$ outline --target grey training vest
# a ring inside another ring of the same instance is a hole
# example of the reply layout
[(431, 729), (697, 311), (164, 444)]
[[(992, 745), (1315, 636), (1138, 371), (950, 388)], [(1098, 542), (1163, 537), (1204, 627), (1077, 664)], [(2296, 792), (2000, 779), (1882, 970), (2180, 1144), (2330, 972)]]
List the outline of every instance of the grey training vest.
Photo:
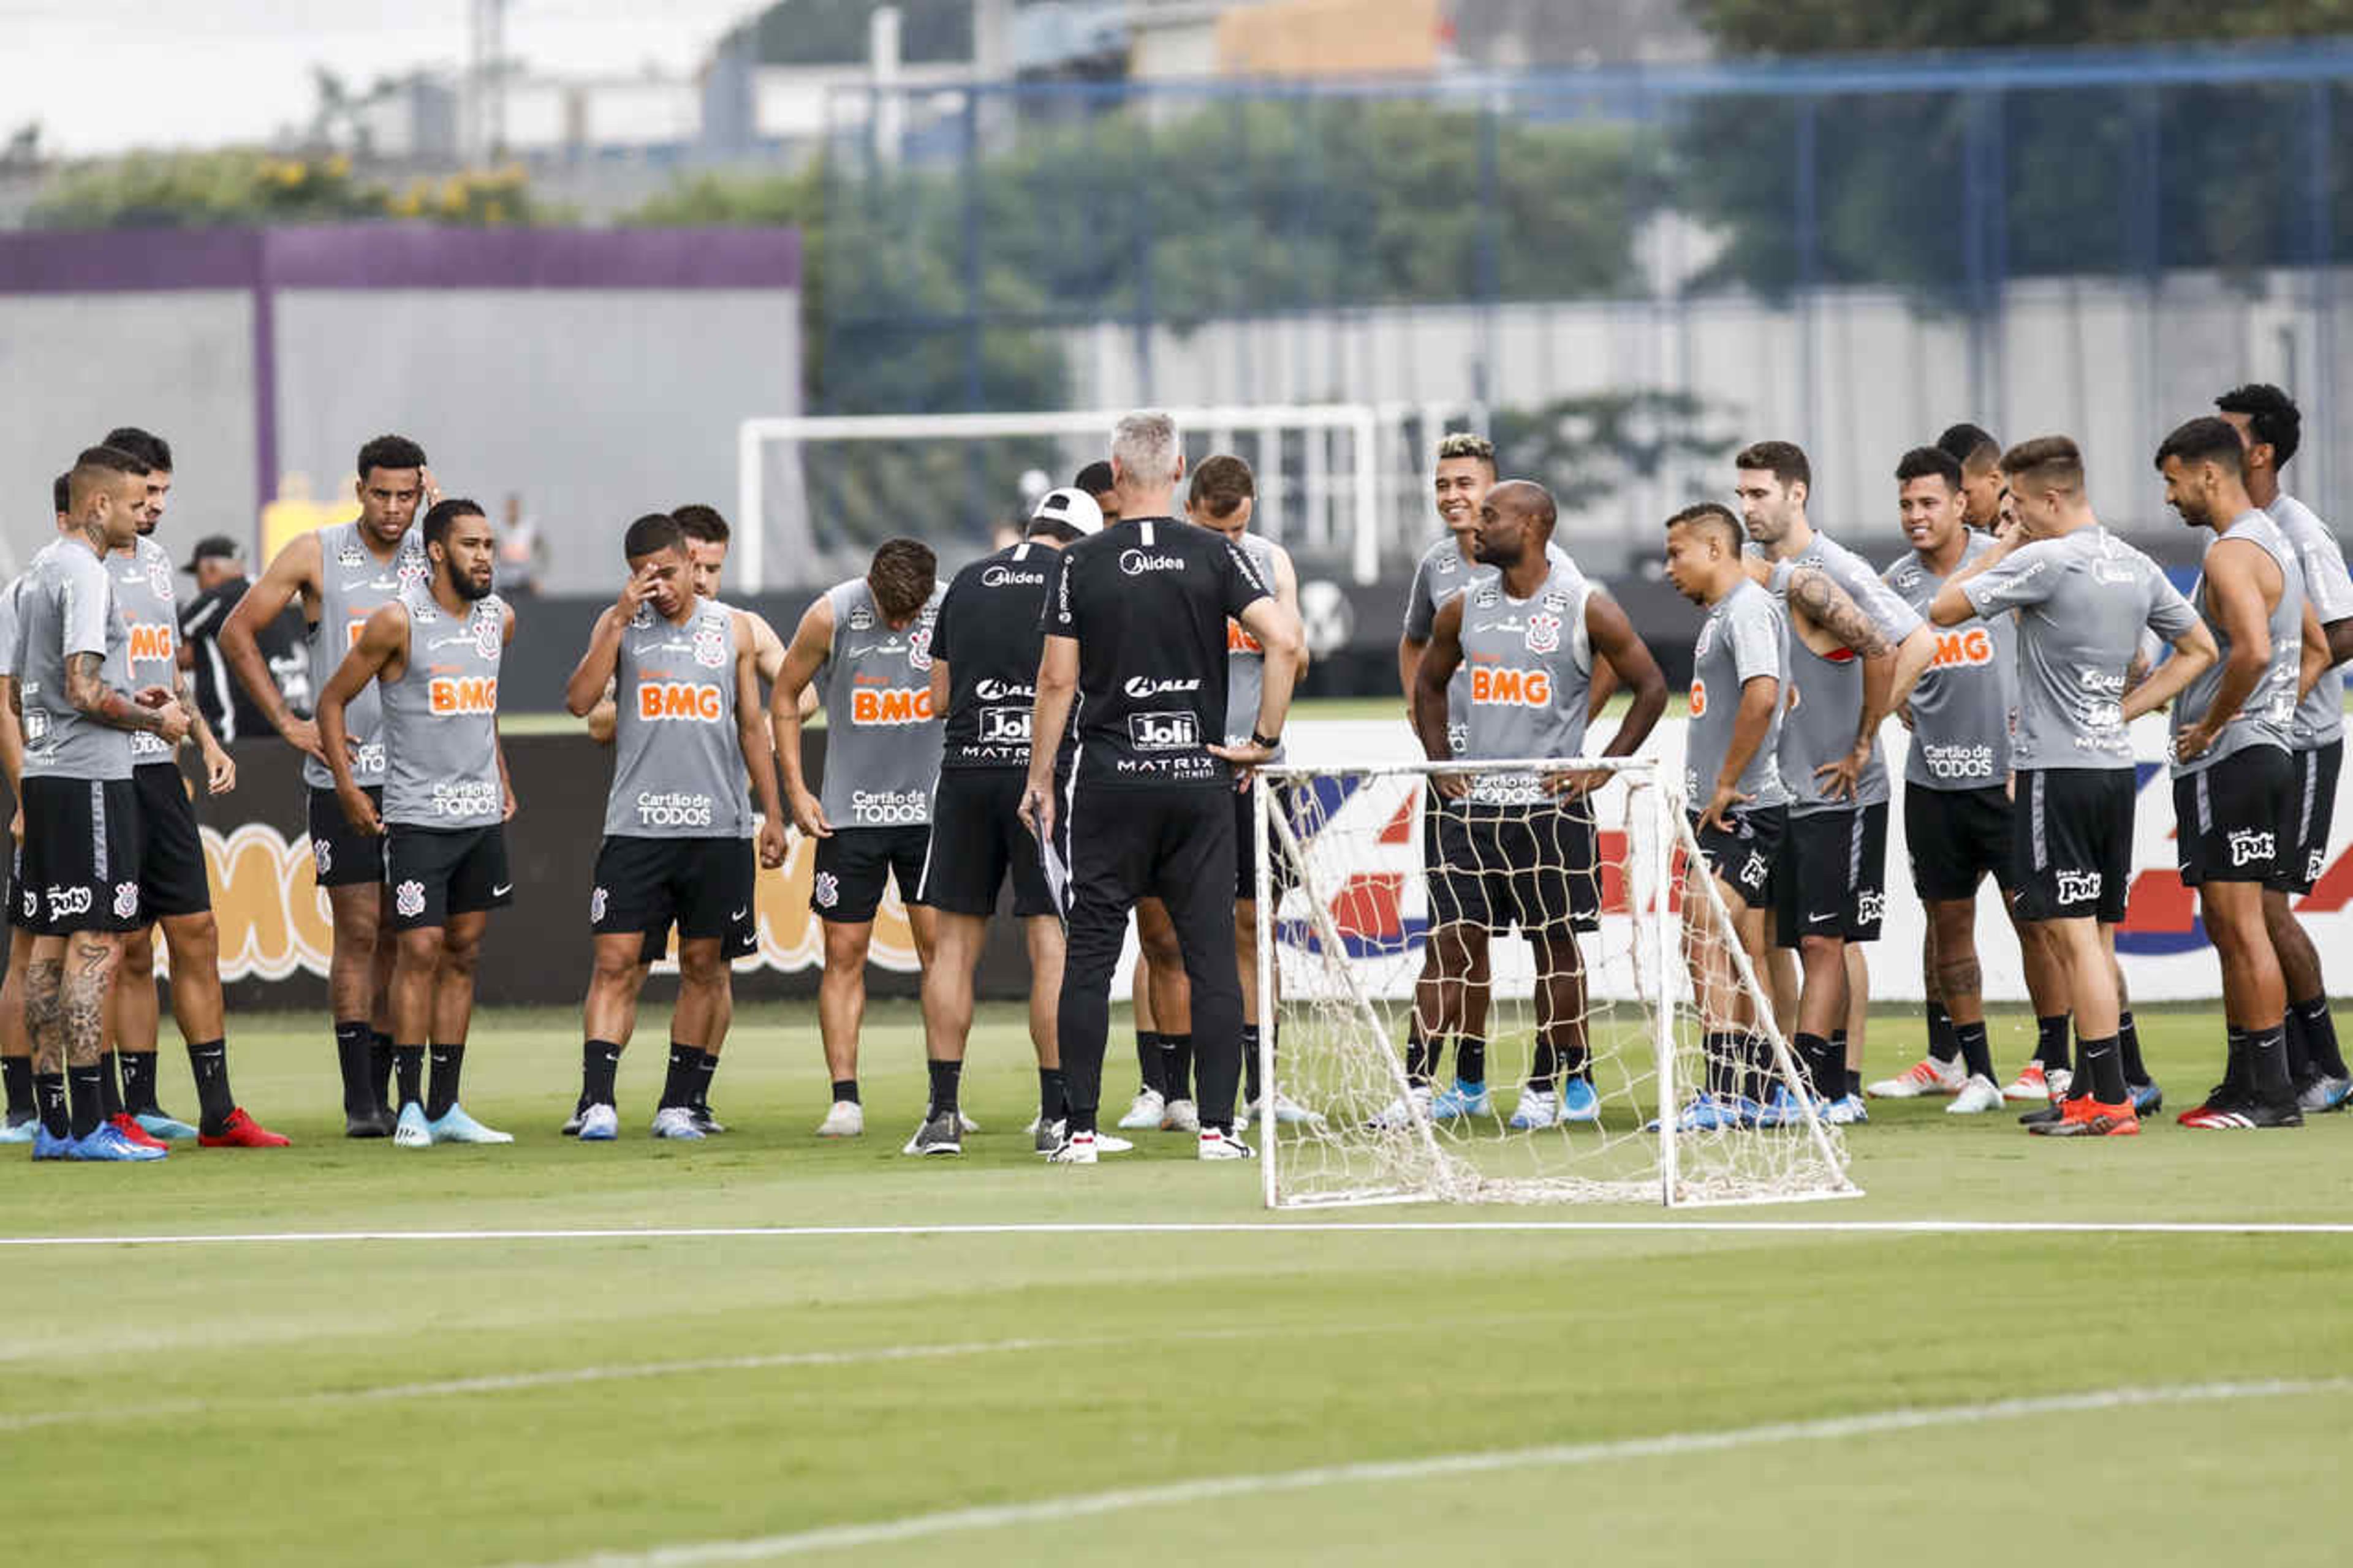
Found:
[[(2198, 774), (2229, 755), (2257, 744), (2289, 749), (2298, 698), (2304, 598), (2303, 574), (2295, 553), (2266, 512), (2251, 509), (2206, 546), (2209, 551), (2230, 540), (2253, 542), (2273, 558), (2282, 573), (2282, 592), (2268, 616), (2271, 658), (2254, 688), (2205, 752), (2190, 763), (2174, 763), (2170, 773), (2175, 778)], [(2174, 701), (2171, 733), (2176, 736), (2203, 720), (2225, 676), (2232, 644), (2224, 627), (2209, 610), (2202, 574), (2193, 599), (2217, 643), (2218, 658), (2184, 689)]]
[(647, 603), (623, 629), (617, 662), (615, 764), (604, 826), (608, 837), (736, 838), (751, 833), (749, 816), (743, 806), (744, 767), (737, 730), (734, 612), (714, 602), (695, 600), (683, 624), (672, 623)]
[(916, 618), (896, 631), (887, 625), (862, 577), (827, 591), (834, 619), (833, 644), (818, 676), (828, 725), (820, 803), (832, 827), (927, 826), (944, 747), (942, 717), (934, 712), (929, 693), (932, 630), (945, 587), (938, 583)]
[(102, 652), (100, 672), (104, 683), (128, 695), (127, 629), (113, 598), (113, 584), (104, 563), (76, 538), (59, 538), (37, 552), (18, 587), (19, 647), (16, 667), (24, 739), (23, 774), (27, 777), (55, 776), (79, 780), (120, 780), (132, 776), (130, 734), (84, 715), (69, 700), (66, 679), (67, 648)]
[[(1227, 745), (1239, 746), (1248, 742), (1253, 731), (1263, 692), (1264, 654), (1261, 645), (1238, 621), (1228, 619), (1228, 649)], [(1234, 540), (1271, 595), (1276, 594), (1275, 549), (1266, 539), (1245, 532)], [(1284, 751), (1279, 746), (1271, 761), (1282, 762)]]
[(427, 588), (402, 593), (409, 621), (407, 659), (400, 679), (379, 682), (386, 768), (384, 818), (399, 826), (448, 830), (496, 824), (503, 816), (503, 797), (498, 766), (496, 718), (499, 672), (503, 650), (504, 602), (494, 594), (474, 602), (462, 619), (446, 614)]
[[(1565, 563), (1554, 563), (1546, 580), (1528, 599), (1514, 599), (1493, 573), (1475, 577), (1465, 589), (1460, 638), (1469, 679), (1464, 759), (1576, 757), (1583, 747), (1592, 662), (1585, 610), (1595, 587)], [(1505, 773), (1475, 774), (1470, 798), (1481, 805), (1534, 805), (1551, 802), (1535, 773)]]
[[(177, 608), (170, 554), (150, 537), (140, 537), (129, 553), (108, 556), (105, 564), (113, 582), (115, 601), (126, 628), (129, 689), (133, 693), (150, 687), (175, 688), (179, 673), (176, 661)], [(152, 731), (132, 731), (130, 740), (134, 765), (172, 762), (174, 748)]]
[[(403, 538), (391, 561), (380, 561), (365, 544), (357, 521), (318, 529), (321, 550), (319, 620), (309, 628), (311, 692), (321, 693), (361, 636), (371, 616), (409, 588), (424, 589), (431, 575), (420, 532), (414, 526)], [(386, 772), (381, 707), (373, 684), (351, 699), (343, 712), (348, 734), (356, 746), (353, 763), (353, 778), (363, 787), (385, 784)], [(306, 783), (316, 788), (333, 788), (334, 779), (322, 763), (306, 757), (303, 771)]]

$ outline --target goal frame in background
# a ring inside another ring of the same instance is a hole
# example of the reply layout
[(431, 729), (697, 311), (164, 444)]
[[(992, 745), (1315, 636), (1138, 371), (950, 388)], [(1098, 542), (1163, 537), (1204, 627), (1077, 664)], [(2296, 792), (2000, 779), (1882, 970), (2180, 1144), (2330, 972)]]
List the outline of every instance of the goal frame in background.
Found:
[[(1725, 1196), (1696, 1196), (1683, 1190), (1676, 1121), (1693, 1087), (1677, 1083), (1677, 1007), (1691, 993), (1682, 952), (1682, 921), (1669, 895), (1678, 850), (1687, 869), (1683, 897), (1704, 894), (1717, 930), (1724, 933), (1737, 983), (1749, 996), (1776, 1074), (1784, 1084), (1803, 1083), (1792, 1051), (1773, 1016), (1770, 1001), (1746, 950), (1733, 934), (1732, 919), (1693, 834), (1682, 793), (1655, 756), (1619, 758), (1480, 759), (1476, 771), (1507, 773), (1607, 772), (1623, 781), (1630, 811), (1637, 802), (1651, 814), (1650, 830), (1629, 843), (1629, 855), (1641, 862), (1649, 903), (1635, 910), (1636, 995), (1643, 994), (1642, 953), (1654, 955), (1656, 966), (1648, 985), (1658, 1114), (1658, 1203), (1668, 1208), (1813, 1201), (1862, 1195), (1815, 1101), (1799, 1090), (1807, 1136), (1822, 1163), (1839, 1173), (1839, 1186), (1796, 1193)], [(1336, 950), (1342, 945), (1326, 901), (1308, 884), (1309, 862), (1275, 792), (1279, 785), (1339, 773), (1420, 775), (1426, 792), (1430, 776), (1468, 771), (1463, 761), (1408, 763), (1371, 760), (1263, 766), (1254, 775), (1250, 819), (1255, 851), (1253, 896), (1260, 910), (1254, 957), (1262, 1025), (1280, 1018), (1275, 983), (1282, 921), (1274, 889), (1271, 855), (1282, 854), (1294, 868), (1319, 943)], [(1404, 1187), (1352, 1194), (1286, 1196), (1282, 1189), (1279, 1126), (1270, 1121), (1261, 1142), (1262, 1203), (1271, 1210), (1448, 1201), (1448, 1193)], [(1351, 985), (1351, 1002), (1385, 1039), (1384, 1056), (1399, 1096), (1409, 1090), (1402, 1058), (1386, 1044), (1387, 1027), (1369, 1000)], [(1271, 1107), (1277, 1089), (1277, 1027), (1260, 1029), (1260, 1075)], [(1439, 1147), (1434, 1126), (1424, 1121), (1416, 1125), (1421, 1151), (1435, 1173), (1451, 1158)], [(1422, 799), (1416, 797), (1414, 820), (1423, 820)]]
[[(915, 415), (771, 416), (744, 419), (738, 426), (738, 570), (744, 593), (767, 589), (765, 449), (771, 442), (941, 441), (1098, 436), (1106, 443), (1118, 420), (1134, 410), (1125, 409)], [(1347, 434), (1352, 437), (1344, 489), (1351, 574), (1360, 584), (1377, 581), (1382, 555), (1382, 412), (1369, 404), (1335, 403), (1316, 405), (1212, 405), (1169, 408), (1181, 434), (1207, 436), (1220, 442), (1239, 432), (1276, 439), (1293, 431)], [(1298, 529), (1296, 506), (1286, 519), (1282, 495), (1262, 477), (1268, 536), (1281, 542)], [(1308, 444), (1307, 502), (1314, 505), (1317, 475), (1330, 472), (1317, 441)]]

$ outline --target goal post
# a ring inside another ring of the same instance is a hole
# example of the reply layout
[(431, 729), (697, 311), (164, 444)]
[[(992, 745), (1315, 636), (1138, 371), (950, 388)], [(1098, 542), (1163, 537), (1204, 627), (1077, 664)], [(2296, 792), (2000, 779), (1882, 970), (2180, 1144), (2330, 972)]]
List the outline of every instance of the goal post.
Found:
[[(1599, 775), (1579, 805), (1493, 806), (1446, 801), (1434, 795), (1438, 776), (1468, 772), (1461, 763), (1277, 766), (1261, 770), (1253, 790), (1258, 920), (1259, 1077), (1282, 1114), (1261, 1124), (1265, 1202), (1271, 1207), (1407, 1202), (1722, 1204), (1853, 1196), (1842, 1139), (1813, 1102), (1689, 826), (1680, 792), (1654, 758), (1480, 761), (1479, 774)], [(1464, 1095), (1455, 1072), (1465, 1038), (1484, 1042), (1483, 1093)], [(1444, 1047), (1444, 1060), (1408, 1062), (1415, 1022)], [(1541, 928), (1484, 934), (1486, 926), (1519, 920)]]

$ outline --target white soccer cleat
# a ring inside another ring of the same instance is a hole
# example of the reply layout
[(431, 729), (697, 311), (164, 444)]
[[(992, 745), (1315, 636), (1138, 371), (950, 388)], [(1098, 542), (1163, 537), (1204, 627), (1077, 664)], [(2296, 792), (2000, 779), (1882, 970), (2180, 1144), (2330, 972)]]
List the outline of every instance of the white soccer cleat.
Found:
[(1872, 1083), (1865, 1091), (1873, 1098), (1899, 1099), (1957, 1094), (1967, 1087), (1968, 1076), (1960, 1061), (1942, 1062), (1932, 1057), (1920, 1060), (1899, 1076)]
[(855, 1138), (862, 1135), (864, 1129), (863, 1107), (857, 1102), (844, 1100), (834, 1102), (826, 1117), (817, 1130), (817, 1135), (827, 1138)]
[(1187, 1098), (1166, 1101), (1162, 1120), (1159, 1124), (1161, 1131), (1192, 1132), (1201, 1131), (1196, 1103)]
[(1211, 1128), (1203, 1130), (1198, 1133), (1198, 1158), (1204, 1162), (1216, 1161), (1250, 1160), (1257, 1158), (1255, 1150), (1239, 1138)]
[[(1324, 1116), (1299, 1104), (1279, 1089), (1273, 1092), (1271, 1102), (1271, 1117), (1276, 1125), (1290, 1126), (1322, 1126), (1324, 1121)], [(1263, 1096), (1254, 1108), (1261, 1121), (1264, 1121), (1268, 1114), (1268, 1104)]]
[(1962, 1115), (1980, 1114), (2001, 1110), (2005, 1102), (2004, 1091), (1989, 1078), (1983, 1075), (1973, 1075), (1968, 1079), (1964, 1087), (1946, 1108), (1947, 1114)]
[(1064, 1164), (1090, 1164), (1098, 1163), (1098, 1135), (1092, 1133), (1078, 1133), (1068, 1138), (1060, 1147), (1049, 1156), (1050, 1163)]
[(1412, 1087), (1406, 1097), (1392, 1101), (1369, 1120), (1369, 1126), (1376, 1131), (1399, 1131), (1431, 1120), (1432, 1089), (1425, 1084)]
[(576, 1135), (582, 1142), (614, 1141), (617, 1137), (619, 1122), (617, 1109), (611, 1105), (595, 1104), (579, 1112), (577, 1117)]
[(1117, 1124), (1122, 1130), (1155, 1130), (1161, 1127), (1166, 1103), (1160, 1091), (1145, 1089), (1138, 1092), (1126, 1113), (1121, 1117)]
[(1507, 1123), (1509, 1129), (1521, 1131), (1545, 1129), (1561, 1124), (1564, 1119), (1560, 1095), (1554, 1091), (1530, 1088), (1523, 1089), (1515, 1108)]
[(2041, 1104), (2046, 1103), (2057, 1097), (2039, 1061), (2029, 1061), (2003, 1092), (2006, 1100)]
[(650, 1130), (652, 1137), (660, 1140), (701, 1141), (706, 1136), (694, 1117), (691, 1108), (684, 1106), (670, 1106), (659, 1109), (652, 1120)]

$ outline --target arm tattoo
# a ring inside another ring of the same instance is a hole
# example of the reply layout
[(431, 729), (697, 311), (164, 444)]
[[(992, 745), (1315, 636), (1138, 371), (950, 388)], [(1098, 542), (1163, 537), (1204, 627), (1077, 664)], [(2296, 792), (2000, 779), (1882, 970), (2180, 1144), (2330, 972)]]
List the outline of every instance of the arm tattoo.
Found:
[(159, 712), (142, 707), (104, 683), (101, 673), (102, 656), (82, 651), (70, 656), (67, 662), (67, 683), (69, 699), (79, 710), (114, 729), (161, 733), (164, 724)]
[(1800, 568), (1791, 573), (1787, 598), (1852, 651), (1867, 659), (1892, 654), (1893, 646), (1852, 600), (1827, 574), (1814, 568)]

